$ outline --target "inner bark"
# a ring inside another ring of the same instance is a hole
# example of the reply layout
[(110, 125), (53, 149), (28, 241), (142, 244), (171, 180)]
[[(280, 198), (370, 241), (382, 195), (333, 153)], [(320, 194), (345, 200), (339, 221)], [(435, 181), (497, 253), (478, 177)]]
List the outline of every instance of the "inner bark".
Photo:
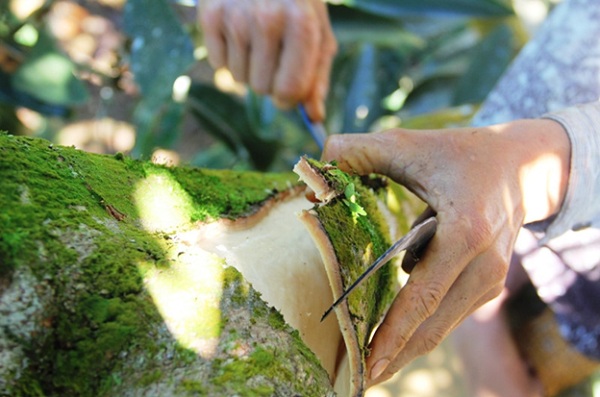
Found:
[[(224, 258), (227, 264), (238, 269), (261, 295), (265, 301), (280, 311), (287, 323), (299, 331), (301, 337), (310, 349), (316, 354), (334, 382), (338, 377), (338, 363), (344, 354), (342, 337), (336, 316), (330, 316), (321, 323), (320, 317), (333, 301), (333, 296), (321, 255), (305, 225), (298, 218), (298, 214), (314, 206), (301, 194), (276, 203), (266, 211), (262, 211), (250, 217), (230, 222), (219, 222), (201, 226), (195, 233), (192, 240), (201, 248)], [(338, 385), (347, 383), (338, 378)], [(349, 374), (344, 374), (343, 378), (349, 379)]]

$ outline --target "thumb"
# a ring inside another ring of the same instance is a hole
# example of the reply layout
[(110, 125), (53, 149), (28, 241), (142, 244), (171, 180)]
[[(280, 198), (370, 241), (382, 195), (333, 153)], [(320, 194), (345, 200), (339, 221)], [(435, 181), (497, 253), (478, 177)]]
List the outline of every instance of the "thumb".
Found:
[(374, 173), (387, 176), (396, 182), (407, 187), (423, 200), (427, 201), (427, 189), (421, 184), (428, 179), (426, 161), (432, 154), (426, 145), (427, 137), (414, 131), (399, 129), (385, 131), (376, 133), (332, 135), (327, 139), (322, 157), (324, 161), (337, 161), (340, 168), (345, 171), (363, 175)]
[(394, 147), (395, 145), (390, 134), (383, 132), (379, 133), (347, 134), (332, 135), (328, 138), (321, 158), (325, 161), (337, 161), (340, 167), (345, 171), (363, 175), (372, 173), (376, 173), (391, 176), (394, 180), (394, 175), (389, 175), (394, 168), (393, 165), (396, 159)]

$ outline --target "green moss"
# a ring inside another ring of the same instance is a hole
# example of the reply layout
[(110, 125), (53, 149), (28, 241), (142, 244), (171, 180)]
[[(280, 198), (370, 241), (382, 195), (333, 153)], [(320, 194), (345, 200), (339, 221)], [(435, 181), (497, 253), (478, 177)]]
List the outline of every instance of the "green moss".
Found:
[(221, 373), (214, 381), (218, 383), (229, 384), (242, 380), (240, 387), (243, 388), (246, 384), (247, 380), (259, 374), (266, 374), (273, 371), (269, 371), (270, 367), (274, 365), (276, 361), (273, 353), (268, 351), (261, 347), (256, 347), (249, 355), (245, 356), (239, 360), (232, 360), (219, 368)]
[[(241, 274), (232, 268), (226, 268), (225, 283), (228, 287), (228, 295), (244, 294), (247, 298), (243, 300), (230, 299), (226, 300), (236, 311), (242, 309), (252, 314), (247, 318), (256, 327), (241, 327), (230, 319), (226, 319), (225, 328), (233, 332), (227, 332), (228, 337), (222, 341), (228, 346), (226, 350), (233, 353), (221, 361), (213, 363), (214, 375), (211, 380), (216, 390), (227, 390), (231, 393), (249, 396), (296, 395), (326, 395), (330, 388), (327, 374), (312, 351), (302, 341), (298, 332), (285, 323), (281, 314), (273, 308), (266, 305), (260, 298), (260, 294), (253, 289), (241, 278)], [(251, 345), (247, 344), (249, 333), (268, 325), (270, 331), (261, 338), (256, 339)], [(277, 341), (280, 337), (288, 340), (283, 350)]]
[[(165, 328), (163, 319), (145, 285), (147, 274), (167, 271), (178, 263), (177, 254), (169, 251), (173, 245), (169, 232), (145, 230), (134, 196), (139, 185), (153, 175), (167, 176), (177, 186), (177, 191), (190, 205), (184, 208), (186, 220), (178, 229), (192, 228), (194, 221), (244, 216), (256, 210), (266, 200), (290, 187), (291, 175), (224, 172), (162, 167), (132, 160), (123, 156), (101, 156), (50, 145), (42, 140), (0, 134), (0, 283), (8, 283), (20, 268), (26, 268), (39, 284), (27, 293), (40, 301), (41, 310), (27, 317), (35, 331), (25, 339), (11, 336), (11, 342), (23, 347), (25, 367), (21, 368), (20, 378), (9, 380), (9, 395), (80, 396), (114, 395), (115, 390), (128, 390), (180, 382), (174, 376), (191, 368), (180, 383), (191, 395), (204, 393), (197, 373), (207, 365), (206, 360), (188, 347), (181, 346)], [(279, 382), (292, 380), (290, 396), (306, 387), (307, 395), (324, 395), (329, 383), (316, 358), (274, 309), (268, 307), (241, 277), (228, 270), (222, 283), (233, 290), (224, 292), (222, 304), (234, 310), (251, 313), (242, 325), (227, 316), (221, 329), (242, 329), (220, 345), (223, 365), (233, 365), (220, 370), (217, 359), (212, 363), (223, 378), (237, 379), (240, 390), (248, 380), (239, 369), (240, 363), (264, 369), (267, 375), (257, 373), (251, 379), (255, 395), (265, 395), (279, 387)], [(278, 336), (267, 339), (265, 346), (253, 345), (246, 358), (240, 358), (226, 350), (229, 342), (243, 346), (255, 337), (250, 331), (256, 326), (271, 330)], [(225, 383), (208, 390), (221, 390), (223, 395), (230, 395), (231, 385)], [(293, 378), (299, 371), (305, 378)]]
[(266, 200), (290, 188), (292, 182), (296, 177), (291, 174), (274, 174), (251, 172), (240, 173), (236, 171), (222, 170), (217, 171), (213, 170), (190, 169), (184, 168), (173, 168), (170, 172), (195, 202), (204, 204), (195, 208), (192, 214), (192, 221), (200, 220), (201, 221), (212, 218), (225, 217), (233, 219), (247, 214), (258, 208)]
[(202, 396), (207, 395), (207, 392), (204, 385), (200, 382), (195, 380), (185, 379), (181, 382), (180, 387), (187, 393), (185, 394), (200, 395)]
[[(340, 272), (344, 286), (347, 287), (357, 279), (371, 263), (385, 251), (390, 245), (388, 229), (377, 204), (378, 197), (383, 197), (382, 192), (375, 191), (359, 177), (351, 176), (334, 167), (321, 165), (323, 175), (330, 184), (337, 186), (341, 193), (327, 205), (314, 207), (318, 216), (334, 248), (338, 260), (342, 265)], [(394, 290), (395, 272), (392, 264), (387, 264), (349, 295), (348, 300), (351, 316), (356, 328), (359, 345), (365, 350), (372, 330), (393, 298)], [(384, 185), (369, 180), (365, 182), (382, 188)], [(312, 162), (316, 167), (319, 162)], [(349, 205), (349, 201), (356, 206)], [(351, 202), (348, 196), (353, 197)]]
[(12, 397), (44, 397), (48, 395), (43, 389), (38, 379), (33, 376), (27, 373), (25, 376), (17, 386), (11, 392), (9, 395)]
[(150, 371), (146, 373), (144, 373), (139, 383), (143, 386), (148, 386), (153, 384), (156, 382), (161, 380), (164, 376), (164, 374), (162, 370), (156, 369), (157, 370)]

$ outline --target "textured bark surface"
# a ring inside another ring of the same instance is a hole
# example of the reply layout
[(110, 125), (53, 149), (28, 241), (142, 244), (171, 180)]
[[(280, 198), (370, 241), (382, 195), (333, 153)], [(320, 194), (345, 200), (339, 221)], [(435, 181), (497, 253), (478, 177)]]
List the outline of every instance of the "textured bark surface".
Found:
[[(375, 193), (385, 192), (385, 182), (378, 177), (368, 177), (362, 178), (348, 175), (332, 164), (324, 164), (312, 159), (302, 158), (294, 169), (315, 193), (315, 197), (322, 197), (326, 204), (316, 206), (309, 211), (304, 211), (301, 218), (318, 243), (334, 296), (338, 298), (390, 245), (390, 220), (382, 215), (385, 211)], [(385, 311), (395, 295), (397, 283), (395, 268), (388, 263), (362, 283), (335, 310), (347, 351), (341, 359), (347, 367), (345, 376), (341, 371), (336, 380), (336, 388), (342, 395), (359, 396), (365, 392), (365, 366), (369, 339), (374, 328), (383, 316)]]
[[(228, 254), (219, 255), (221, 246), (206, 250), (203, 231), (246, 228), (251, 232), (256, 218), (293, 198), (303, 197), (304, 189), (295, 175), (171, 168), (135, 161), (121, 155), (103, 156), (51, 145), (47, 141), (0, 134), (0, 395), (97, 396), (194, 395), (296, 396), (333, 396), (332, 375), (303, 339), (310, 329), (299, 331), (287, 324), (278, 307), (256, 291)], [(326, 214), (325, 207), (314, 209), (332, 226), (337, 218), (342, 229), (328, 231), (337, 256), (365, 265), (386, 245), (383, 231), (368, 231), (373, 242), (357, 239), (360, 249), (342, 236), (357, 219), (347, 205), (339, 203)], [(367, 338), (383, 307), (366, 307), (357, 295), (349, 301), (356, 341), (364, 355)], [(387, 281), (378, 280), (379, 285), (391, 286), (392, 272), (384, 272)], [(297, 318), (319, 317), (321, 313), (298, 313)], [(306, 286), (307, 296), (323, 292)], [(380, 210), (369, 207), (369, 217)], [(367, 188), (360, 196), (370, 196)], [(342, 343), (339, 355), (346, 350)]]
[(96, 396), (107, 395), (326, 395), (332, 391), (329, 377), (313, 353), (273, 307), (268, 306), (235, 269), (225, 266), (224, 259), (178, 240), (179, 235), (201, 224), (247, 216), (295, 191), (293, 175), (276, 175), (161, 167), (116, 156), (93, 155), (70, 148), (54, 147), (45, 141), (1, 134), (0, 147), (0, 395)]

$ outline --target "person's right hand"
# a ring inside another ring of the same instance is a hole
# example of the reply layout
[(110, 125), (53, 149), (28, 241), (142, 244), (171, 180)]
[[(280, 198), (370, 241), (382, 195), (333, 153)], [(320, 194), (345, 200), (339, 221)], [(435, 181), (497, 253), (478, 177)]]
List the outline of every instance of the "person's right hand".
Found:
[(286, 109), (302, 102), (312, 120), (321, 121), (325, 115), (324, 101), (329, 88), (329, 76), (333, 59), (337, 46), (330, 24), (325, 4), (320, 0), (202, 0), (199, 7), (199, 18), (203, 30), (210, 63), (215, 68), (227, 67), (238, 82), (246, 83), (259, 94), (271, 95), (277, 105)]

